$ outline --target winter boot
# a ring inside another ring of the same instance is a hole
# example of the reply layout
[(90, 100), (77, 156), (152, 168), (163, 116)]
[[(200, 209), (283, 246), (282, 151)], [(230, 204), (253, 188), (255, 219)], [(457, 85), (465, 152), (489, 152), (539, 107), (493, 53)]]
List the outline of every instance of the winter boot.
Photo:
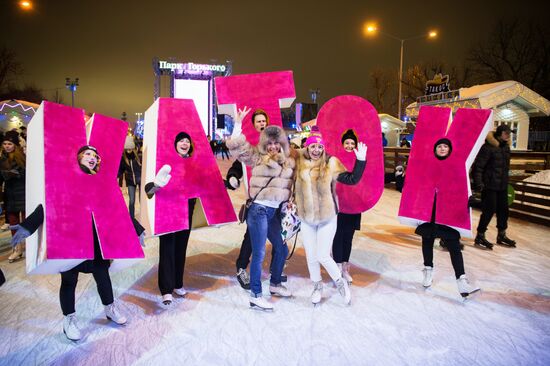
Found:
[(342, 276), (350, 285), (353, 281), (353, 279), (349, 272), (350, 268), (350, 263), (348, 262), (343, 262), (342, 265)]
[(273, 309), (273, 305), (264, 298), (262, 296), (256, 297), (252, 297), (252, 295), (249, 299), (249, 303), (251, 308), (253, 308), (265, 311), (272, 311)]
[(340, 294), (343, 298), (344, 302), (347, 306), (351, 304), (351, 292), (347, 281), (342, 278), (339, 278), (335, 283), (338, 290)]
[(236, 276), (239, 283), (242, 288), (246, 290), (250, 290), (250, 279), (245, 269), (241, 268), (239, 268), (239, 269)]
[(480, 291), (480, 288), (476, 286), (473, 286), (469, 283), (465, 274), (463, 274), (457, 280), (457, 284), (459, 292), (463, 298), (465, 298), (469, 296), (469, 295), (478, 291)]
[(433, 279), (433, 267), (427, 266), (425, 266), (423, 270), (423, 286), (426, 288), (430, 287), (432, 285)]
[(126, 323), (127, 322), (127, 318), (121, 314), (115, 302), (105, 306), (105, 312), (106, 318), (120, 325), (122, 325)]
[(516, 241), (513, 240), (507, 237), (505, 231), (499, 231), (497, 237), (497, 244), (509, 247), (516, 247)]
[(488, 250), (492, 250), (494, 245), (485, 238), (485, 233), (482, 233), (478, 232), (474, 242), (477, 247)]
[(284, 285), (280, 284), (276, 285), (270, 284), (269, 288), (271, 295), (281, 297), (291, 297), (292, 295), (291, 291), (287, 289)]
[(315, 305), (319, 303), (320, 303), (322, 296), (322, 291), (323, 285), (322, 281), (317, 281), (319, 282), (314, 282), (314, 286), (313, 291), (311, 297), (311, 302)]
[(69, 314), (64, 317), (63, 326), (63, 331), (66, 336), (69, 340), (76, 341), (80, 340), (81, 338), (81, 333), (77, 322), (76, 313), (71, 313), (73, 314)]
[(9, 257), (8, 258), (9, 263), (12, 263), (22, 258), (23, 257), (23, 253), (22, 244), (17, 244), (13, 249), (13, 250)]

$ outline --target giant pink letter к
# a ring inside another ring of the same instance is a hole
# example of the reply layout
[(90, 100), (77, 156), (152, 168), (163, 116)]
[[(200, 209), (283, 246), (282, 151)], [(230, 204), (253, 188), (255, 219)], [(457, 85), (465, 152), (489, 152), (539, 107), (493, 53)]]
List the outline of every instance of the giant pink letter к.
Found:
[(246, 137), (248, 142), (253, 145), (257, 144), (259, 140), (259, 135), (253, 126), (251, 118), (253, 110), (260, 108), (266, 111), (270, 119), (270, 124), (282, 127), (281, 108), (289, 108), (295, 97), (295, 91), (292, 71), (281, 71), (279, 72), (274, 72), (254, 74), (249, 74), (215, 78), (217, 101), (220, 113), (235, 116), (237, 109), (241, 109), (245, 106), (251, 108), (252, 112), (247, 116), (243, 122), (243, 133)]
[[(421, 223), (430, 221), (433, 208), (434, 198), (437, 194), (435, 218), (436, 223), (446, 225), (454, 228), (464, 236), (471, 237), (471, 211), (468, 207), (468, 198), (471, 193), (468, 172), (482, 144), (487, 133), (491, 129), (492, 111), (480, 109), (458, 109), (449, 129), (451, 109), (436, 107), (422, 107), (420, 111), (408, 165), (405, 183), (400, 204), (399, 215), (401, 222), (415, 226)], [(446, 160), (438, 160), (434, 154), (434, 145), (441, 138), (448, 138), (452, 145), (452, 152)]]
[[(231, 202), (196, 109), (193, 100), (187, 99), (159, 98), (146, 112), (145, 121), (144, 144), (145, 167), (142, 180), (144, 183), (153, 181), (155, 175), (163, 165), (171, 165), (171, 178), (167, 185), (156, 192), (154, 196), (143, 205), (147, 210), (149, 221), (146, 225), (151, 227), (154, 235), (160, 235), (189, 228), (187, 201), (192, 198), (199, 198), (209, 225), (228, 223), (236, 221), (236, 216)], [(178, 155), (175, 146), (175, 138), (181, 131), (190, 136), (193, 148), (191, 156), (185, 158)]]
[(381, 128), (379, 119), (376, 109), (366, 100), (356, 96), (346, 95), (336, 97), (326, 102), (319, 112), (317, 119), (317, 124), (326, 144), (327, 153), (335, 156), (351, 171), (354, 165), (356, 158), (354, 153), (346, 152), (342, 146), (341, 140), (343, 135), (348, 129), (352, 129), (358, 138), (358, 142), (364, 142), (367, 146), (367, 165), (359, 184), (352, 186), (338, 183), (336, 187), (339, 203), (339, 211), (343, 213), (361, 213), (373, 207), (378, 201), (383, 191), (384, 170), (383, 149), (381, 139)]
[[(90, 137), (87, 142), (84, 115), (82, 110), (43, 101), (43, 121), (45, 185), (45, 222), (48, 259), (94, 259), (93, 229), (91, 225), (95, 224), (103, 257), (107, 259), (122, 259), (143, 258), (143, 253), (122, 194), (117, 182), (117, 174), (128, 126), (125, 122), (101, 115), (95, 114), (89, 122)], [(101, 158), (100, 170), (94, 175), (86, 174), (80, 169), (77, 158), (78, 149), (86, 145), (90, 145), (96, 148)]]

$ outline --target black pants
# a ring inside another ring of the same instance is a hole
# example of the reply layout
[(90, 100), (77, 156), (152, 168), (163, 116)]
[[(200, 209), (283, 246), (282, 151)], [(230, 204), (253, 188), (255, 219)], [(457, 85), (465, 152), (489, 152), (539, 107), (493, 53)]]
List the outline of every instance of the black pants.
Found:
[[(183, 277), (185, 265), (187, 248), (190, 235), (191, 229), (187, 229), (159, 236), (159, 256), (158, 279), (158, 283), (161, 295), (170, 294), (176, 289), (183, 287)], [(188, 205), (189, 227), (191, 227), (195, 201), (193, 198)]]
[[(252, 246), (249, 232), (247, 227), (241, 246), (240, 250), (239, 255), (236, 261), (236, 265), (237, 271), (242, 268), (242, 269), (246, 269), (248, 267), (252, 253)], [(274, 255), (274, 249), (272, 245), (272, 252), (270, 268), (273, 261)]]
[[(129, 185), (127, 186), (129, 199), (129, 203), (128, 205), (131, 218), (135, 218), (135, 205), (136, 191), (140, 192), (140, 187), (139, 183), (136, 187), (136, 185)], [(138, 194), (141, 195), (141, 193)]]
[[(459, 240), (455, 239), (445, 239), (445, 242), (449, 251), (450, 256), (456, 279), (458, 279), (461, 275), (465, 274), (464, 267), (462, 252), (461, 253)], [(422, 237), (422, 250), (424, 261), (425, 266), (433, 267), (433, 246), (435, 238), (431, 237)]]
[(0, 286), (2, 286), (5, 282), (6, 281), (3, 273), (1, 269), (0, 270)]
[(477, 233), (485, 233), (490, 222), (494, 214), (496, 213), (497, 219), (497, 229), (504, 232), (507, 228), (507, 224), (509, 212), (508, 203), (508, 197), (507, 190), (496, 191), (494, 190), (482, 190), (482, 212), (477, 229)]
[(61, 273), (60, 302), (62, 311), (64, 315), (75, 313), (75, 292), (78, 280), (79, 273), (92, 273), (92, 274), (97, 285), (98, 293), (101, 299), (103, 305), (111, 305), (114, 301), (112, 286), (108, 270), (110, 262), (108, 260), (98, 259), (93, 260), (87, 260), (73, 268), (67, 271)]
[(337, 221), (337, 229), (333, 240), (332, 251), (334, 261), (337, 263), (349, 262), (354, 234), (358, 223), (360, 224), (361, 214), (343, 214), (339, 213)]

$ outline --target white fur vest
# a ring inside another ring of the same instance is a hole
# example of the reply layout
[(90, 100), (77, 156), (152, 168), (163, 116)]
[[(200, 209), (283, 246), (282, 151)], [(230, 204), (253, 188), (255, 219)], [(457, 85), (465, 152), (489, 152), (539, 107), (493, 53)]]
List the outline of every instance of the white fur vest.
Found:
[(339, 174), (346, 171), (344, 165), (335, 157), (330, 157), (322, 168), (324, 157), (315, 161), (306, 158), (302, 149), (296, 163), (296, 171), (295, 202), (297, 206), (297, 214), (301, 220), (309, 224), (315, 225), (325, 223), (336, 215), (338, 211), (337, 200), (335, 189), (336, 180)]

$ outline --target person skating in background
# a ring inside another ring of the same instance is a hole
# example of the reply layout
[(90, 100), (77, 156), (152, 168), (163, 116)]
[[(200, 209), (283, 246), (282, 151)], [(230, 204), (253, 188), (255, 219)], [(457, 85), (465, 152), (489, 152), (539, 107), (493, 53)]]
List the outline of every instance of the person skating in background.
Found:
[[(353, 279), (350, 273), (350, 265), (349, 261), (352, 247), (353, 237), (356, 230), (360, 230), (361, 222), (361, 213), (349, 214), (338, 212), (337, 219), (337, 227), (332, 246), (333, 257), (339, 268), (342, 273), (342, 277), (350, 284), (352, 283)], [(345, 132), (341, 139), (342, 144), (345, 150), (349, 153), (353, 153), (357, 146), (357, 137), (354, 131), (350, 129)]]
[(503, 124), (498, 126), (495, 132), (489, 132), (484, 145), (481, 148), (476, 158), (473, 169), (474, 186), (474, 190), (481, 193), (481, 198), (482, 212), (477, 229), (477, 235), (475, 239), (475, 245), (480, 248), (492, 250), (494, 244), (485, 238), (485, 233), (493, 215), (496, 213), (498, 234), (496, 240), (497, 244), (509, 247), (515, 247), (517, 243), (506, 235), (507, 224), (509, 212), (508, 205), (508, 193), (507, 193), (509, 178), (511, 133), (513, 132), (509, 126)]
[[(460, 246), (460, 235), (458, 231), (448, 226), (435, 223), (435, 218), (437, 199), (437, 194), (434, 198), (432, 211), (431, 220), (418, 226), (415, 233), (422, 237), (422, 250), (424, 263), (423, 276), (423, 285), (426, 289), (431, 286), (433, 281), (433, 247), (435, 238), (440, 238), (445, 241), (445, 245), (449, 252), (457, 283), (458, 290), (462, 297), (466, 297), (475, 292), (481, 290), (477, 287), (470, 285), (465, 274), (463, 258)], [(439, 160), (444, 160), (448, 158), (452, 152), (452, 145), (449, 139), (444, 138), (437, 141), (434, 147), (434, 155)], [(447, 208), (452, 210), (452, 207)]]
[[(16, 225), (22, 221), (25, 217), (25, 189), (26, 157), (20, 146), (20, 141), (18, 133), (13, 131), (7, 131), (2, 140), (2, 149), (0, 157), (0, 187), (3, 187), (3, 195), (5, 207), (5, 212), (6, 222), (10, 225)], [(14, 247), (12, 252), (8, 258), (9, 262), (11, 263), (23, 257), (23, 243), (18, 243)], [(16, 233), (12, 229), (12, 236)]]
[(357, 184), (362, 176), (366, 163), (367, 146), (360, 142), (354, 151), (357, 158), (352, 172), (347, 172), (345, 167), (336, 157), (327, 155), (324, 148), (324, 142), (319, 132), (313, 132), (306, 140), (304, 149), (295, 150), (298, 155), (296, 164), (295, 201), (297, 208), (297, 214), (301, 221), (301, 229), (309, 273), (314, 286), (311, 298), (312, 303), (316, 304), (321, 301), (322, 291), (321, 265), (325, 268), (336, 285), (346, 304), (351, 304), (351, 294), (348, 283), (342, 276), (340, 269), (330, 254), (335, 233), (337, 228), (338, 200), (335, 190), (335, 181), (350, 185)]
[[(241, 287), (246, 290), (250, 290), (250, 278), (247, 272), (247, 268), (249, 264), (252, 253), (252, 249), (248, 227), (247, 227), (236, 262), (236, 277)], [(243, 172), (245, 168), (243, 163), (236, 159), (228, 171), (226, 176), (225, 185), (229, 190), (234, 190), (240, 187), (240, 183), (243, 177)], [(251, 119), (255, 130), (260, 134), (269, 124), (269, 118), (266, 112), (261, 109), (257, 109), (252, 114)], [(287, 278), (283, 273), (281, 276), (282, 282), (286, 282)], [(273, 246), (272, 248), (272, 262), (275, 254)]]
[[(196, 202), (195, 198), (188, 200), (188, 217), (189, 229), (182, 230), (165, 234), (159, 236), (159, 255), (158, 278), (158, 284), (162, 299), (162, 303), (166, 306), (171, 305), (173, 300), (173, 293), (181, 297), (185, 296), (187, 292), (183, 285), (183, 279), (185, 267), (187, 247), (191, 231), (193, 213)], [(168, 165), (164, 165), (159, 171), (156, 176), (154, 182), (147, 183), (144, 188), (148, 198), (151, 199), (156, 192), (166, 186), (169, 182), (171, 177), (170, 173), (172, 168)], [(175, 150), (178, 155), (183, 158), (188, 158), (192, 156), (193, 152), (193, 143), (189, 134), (180, 131), (175, 138), (174, 145)]]
[(138, 150), (136, 147), (133, 136), (127, 136), (125, 141), (124, 150), (119, 169), (119, 176), (123, 175), (125, 180), (128, 191), (129, 202), (128, 206), (130, 215), (133, 219), (135, 216), (135, 205), (136, 191), (140, 192), (141, 180), (141, 169), (142, 165)]
[(265, 252), (266, 239), (270, 239), (274, 252), (271, 268), (271, 274), (269, 290), (272, 295), (283, 297), (290, 297), (291, 293), (282, 283), (281, 276), (288, 250), (282, 239), (281, 232), (282, 231), (279, 213), (279, 206), (290, 198), (290, 192), (295, 164), (294, 159), (290, 157), (290, 150), (288, 140), (283, 129), (277, 126), (268, 126), (260, 133), (260, 141), (256, 147), (252, 147), (241, 133), (242, 129), (242, 121), (250, 109), (239, 110), (231, 138), (227, 140), (227, 145), (233, 155), (246, 165), (252, 166), (252, 175), (250, 181), (249, 196), (255, 200), (250, 207), (246, 220), (251, 242), (252, 252), (250, 275), (250, 306), (259, 308), (263, 310), (273, 310), (273, 305), (262, 297), (261, 273)]

